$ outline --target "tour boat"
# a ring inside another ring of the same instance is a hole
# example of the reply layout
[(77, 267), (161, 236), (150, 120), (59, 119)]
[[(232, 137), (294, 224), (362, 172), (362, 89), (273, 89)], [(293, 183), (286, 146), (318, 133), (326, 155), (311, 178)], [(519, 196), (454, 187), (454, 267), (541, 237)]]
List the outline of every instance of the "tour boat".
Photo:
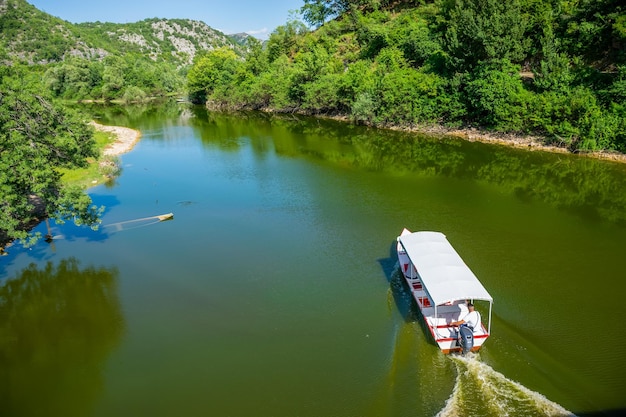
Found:
[[(397, 251), (399, 263), (402, 273), (421, 312), (425, 323), (435, 341), (443, 353), (478, 351), (490, 334), (493, 299), (475, 275), (456, 252), (443, 233), (430, 231), (411, 232), (405, 228), (397, 239)], [(481, 317), (481, 325), (467, 335), (474, 340), (466, 340), (465, 329), (461, 332), (463, 336), (459, 344), (457, 333), (461, 329), (453, 327), (450, 323), (464, 318), (468, 311), (466, 301), (480, 301), (477, 310)], [(484, 319), (479, 310), (486, 311), (486, 303), (488, 303), (488, 318), (486, 327)]]

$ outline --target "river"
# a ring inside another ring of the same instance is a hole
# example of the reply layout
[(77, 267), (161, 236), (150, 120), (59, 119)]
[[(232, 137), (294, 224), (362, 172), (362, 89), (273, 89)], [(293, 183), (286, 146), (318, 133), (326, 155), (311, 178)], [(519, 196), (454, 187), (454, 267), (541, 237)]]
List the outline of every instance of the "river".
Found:
[[(133, 150), (121, 157), (123, 172), (114, 182), (88, 190), (95, 204), (106, 207), (99, 230), (52, 223), (53, 241), (26, 248), (15, 246), (0, 261), (0, 415), (5, 416), (275, 416), (439, 416), (617, 415), (626, 412), (626, 338), (621, 297), (626, 289), (626, 165), (576, 156), (515, 149), (453, 138), (421, 136), (299, 116), (255, 113), (219, 114), (183, 104), (170, 103), (162, 106), (89, 108), (101, 123), (139, 128), (143, 137)], [(421, 324), (419, 312), (398, 272), (394, 241), (403, 228), (442, 231), (494, 298), (492, 333), (480, 353), (465, 358), (442, 355)], [(173, 220), (160, 221), (156, 216), (173, 212)]]

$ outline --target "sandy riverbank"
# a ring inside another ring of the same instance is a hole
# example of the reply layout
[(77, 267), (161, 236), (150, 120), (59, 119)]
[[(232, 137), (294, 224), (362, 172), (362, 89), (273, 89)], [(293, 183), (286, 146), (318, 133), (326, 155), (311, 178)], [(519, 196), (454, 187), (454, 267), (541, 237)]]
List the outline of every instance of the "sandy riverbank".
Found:
[(99, 124), (95, 122), (91, 122), (91, 124), (96, 130), (113, 134), (115, 138), (114, 142), (106, 146), (103, 151), (103, 156), (117, 156), (130, 151), (140, 139), (141, 133), (140, 131), (125, 127), (115, 126), (108, 126)]

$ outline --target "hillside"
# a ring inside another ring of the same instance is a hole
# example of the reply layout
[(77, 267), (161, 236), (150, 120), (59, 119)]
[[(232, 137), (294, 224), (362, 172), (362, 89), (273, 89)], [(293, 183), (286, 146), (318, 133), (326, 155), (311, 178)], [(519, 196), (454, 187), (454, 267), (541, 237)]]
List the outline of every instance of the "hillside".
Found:
[(113, 51), (118, 54), (132, 52), (143, 54), (154, 60), (174, 61), (183, 65), (190, 65), (197, 53), (223, 47), (231, 48), (239, 55), (243, 54), (243, 49), (239, 43), (220, 32), (199, 21), (184, 19), (159, 19), (155, 18), (127, 24), (99, 23), (101, 22), (79, 24), (75, 27), (86, 37), (91, 40), (91, 45), (97, 45), (103, 49)]
[(0, 0), (0, 51), (4, 51), (1, 58), (5, 64), (12, 61), (20, 61), (29, 64), (46, 64), (64, 61), (70, 58), (82, 58), (90, 60), (100, 60), (107, 56), (134, 53), (146, 56), (155, 62), (167, 62), (182, 66), (190, 64), (197, 53), (223, 47), (232, 48), (238, 56), (242, 54), (243, 48), (238, 42), (202, 22), (183, 19), (147, 19), (140, 22), (123, 24), (97, 22), (93, 23), (73, 24), (50, 15), (39, 10), (24, 0)]
[(255, 109), (337, 116), (370, 125), (415, 130), (478, 130), (504, 136), (539, 137), (546, 144), (557, 146), (573, 152), (612, 151), (626, 152), (626, 9), (623, 0), (506, 0), (308, 0), (301, 10), (304, 20), (316, 29), (311, 31), (301, 22), (291, 21), (274, 32), (263, 48), (251, 48), (244, 63), (231, 54), (216, 51), (203, 56), (187, 73), (187, 88), (193, 101), (206, 103), (213, 108)]

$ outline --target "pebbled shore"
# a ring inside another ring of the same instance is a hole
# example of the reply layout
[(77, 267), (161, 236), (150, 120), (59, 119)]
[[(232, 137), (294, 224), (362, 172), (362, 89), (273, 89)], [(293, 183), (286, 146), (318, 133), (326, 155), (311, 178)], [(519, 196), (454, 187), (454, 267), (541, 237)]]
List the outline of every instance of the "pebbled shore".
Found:
[(139, 140), (141, 136), (141, 132), (137, 130), (125, 127), (101, 125), (94, 121), (90, 123), (96, 130), (111, 133), (115, 136), (114, 142), (108, 145), (103, 151), (103, 156), (117, 156), (130, 151)]

